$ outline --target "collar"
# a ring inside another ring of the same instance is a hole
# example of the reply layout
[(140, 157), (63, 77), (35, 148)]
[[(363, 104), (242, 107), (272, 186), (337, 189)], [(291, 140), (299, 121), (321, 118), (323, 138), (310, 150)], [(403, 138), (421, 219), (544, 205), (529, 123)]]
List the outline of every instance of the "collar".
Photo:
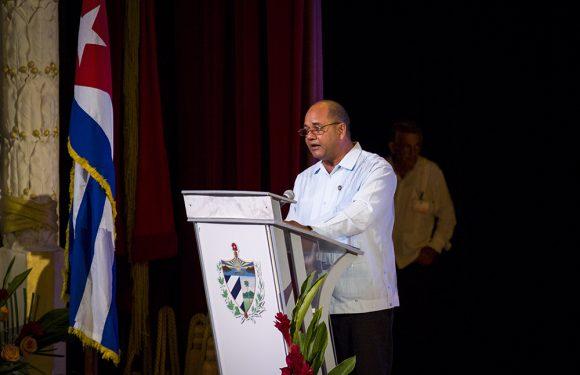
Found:
[[(353, 170), (359, 157), (362, 152), (362, 148), (359, 142), (356, 142), (352, 149), (345, 155), (339, 163), (333, 170), (333, 172), (339, 167), (349, 170)], [(323, 167), (323, 162), (319, 161), (315, 166), (316, 166), (313, 171), (313, 174), (317, 174)]]

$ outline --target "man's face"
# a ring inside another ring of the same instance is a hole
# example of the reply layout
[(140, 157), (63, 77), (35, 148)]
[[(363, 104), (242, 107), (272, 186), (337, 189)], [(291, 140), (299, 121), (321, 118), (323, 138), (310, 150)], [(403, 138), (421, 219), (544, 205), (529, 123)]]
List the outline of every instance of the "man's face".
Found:
[[(333, 160), (336, 156), (339, 147), (341, 134), (341, 129), (342, 123), (323, 127), (323, 134), (315, 134), (315, 132), (311, 131), (305, 136), (305, 142), (314, 158), (324, 161)], [(321, 104), (312, 106), (305, 117), (304, 126), (305, 128), (312, 129), (317, 126), (323, 126), (337, 122), (329, 118), (327, 105)]]
[(420, 154), (421, 148), (421, 139), (420, 135), (412, 133), (401, 133), (397, 132), (395, 136), (395, 140), (392, 144), (391, 150), (393, 154), (393, 157), (397, 163), (409, 170), (414, 167)]

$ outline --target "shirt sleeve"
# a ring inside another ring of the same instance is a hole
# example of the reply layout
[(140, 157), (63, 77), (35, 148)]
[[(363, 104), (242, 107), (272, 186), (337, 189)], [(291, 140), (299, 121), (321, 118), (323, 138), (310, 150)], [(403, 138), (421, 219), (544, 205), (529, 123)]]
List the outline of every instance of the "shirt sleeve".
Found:
[(428, 244), (428, 246), (439, 252), (450, 247), (450, 241), (456, 224), (456, 220), (454, 208), (443, 174), (439, 168), (437, 168), (432, 172), (434, 192), (435, 208), (436, 209), (434, 213), (437, 218), (436, 226), (431, 239)]
[(396, 187), (397, 180), (393, 170), (384, 165), (380, 165), (372, 170), (349, 205), (330, 219), (322, 223), (310, 224), (314, 231), (331, 238), (337, 238), (343, 236), (351, 236), (359, 234), (367, 229), (372, 222), (380, 215), (386, 215), (393, 204), (393, 198)]

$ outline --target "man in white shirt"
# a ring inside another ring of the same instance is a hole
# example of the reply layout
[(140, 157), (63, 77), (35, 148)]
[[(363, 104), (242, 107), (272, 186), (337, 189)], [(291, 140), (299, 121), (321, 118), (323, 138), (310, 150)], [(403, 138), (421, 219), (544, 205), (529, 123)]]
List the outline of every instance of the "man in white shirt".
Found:
[(437, 374), (437, 368), (439, 340), (436, 333), (443, 322), (442, 313), (442, 301), (445, 289), (440, 286), (444, 272), (437, 260), (443, 250), (450, 248), (450, 241), (456, 222), (453, 204), (442, 172), (436, 164), (420, 155), (423, 138), (421, 131), (413, 121), (400, 121), (393, 125), (393, 138), (389, 144), (392, 157), (391, 162), (397, 174), (398, 182), (395, 197), (395, 210), (396, 216), (393, 236), (398, 273), (399, 288), (403, 306), (398, 310), (395, 328), (395, 337), (399, 349), (395, 366), (397, 372), (408, 374)]
[(335, 347), (339, 362), (353, 355), (357, 355), (356, 374), (390, 374), (392, 362), (392, 308), (399, 305), (396, 281), (396, 270), (392, 238), (392, 231), (394, 222), (393, 199), (396, 187), (396, 176), (391, 166), (382, 157), (362, 150), (360, 144), (351, 142), (350, 133), (350, 120), (344, 108), (336, 102), (325, 100), (314, 104), (305, 115), (304, 127), (298, 132), (304, 137), (312, 156), (320, 161), (298, 175), (294, 188), (296, 204), (291, 205), (287, 219), (292, 224), (321, 234), (359, 248), (365, 252), (343, 274), (334, 291), (330, 310)]
[(402, 269), (415, 262), (421, 265), (427, 266), (432, 264), (437, 256), (445, 249), (450, 249), (450, 242), (456, 222), (453, 204), (442, 172), (436, 164), (420, 155), (423, 138), (421, 130), (411, 121), (401, 121), (394, 124), (394, 138), (389, 144), (392, 157), (392, 163), (398, 178), (397, 190), (395, 196), (395, 206), (396, 218), (394, 232), (394, 237), (396, 260), (398, 268)]

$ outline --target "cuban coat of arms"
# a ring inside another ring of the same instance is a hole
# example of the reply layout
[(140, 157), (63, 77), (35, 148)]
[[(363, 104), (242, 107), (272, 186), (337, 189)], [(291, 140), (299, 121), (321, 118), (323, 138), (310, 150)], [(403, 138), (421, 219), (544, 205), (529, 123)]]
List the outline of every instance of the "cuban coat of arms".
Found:
[(264, 289), (260, 266), (258, 263), (251, 260), (245, 260), (238, 257), (239, 252), (237, 244), (232, 242), (233, 258), (228, 260), (222, 260), (217, 264), (218, 278), (221, 294), (228, 308), (233, 314), (235, 318), (241, 319), (241, 324), (249, 320), (255, 323), (255, 319), (261, 317), (265, 310)]

